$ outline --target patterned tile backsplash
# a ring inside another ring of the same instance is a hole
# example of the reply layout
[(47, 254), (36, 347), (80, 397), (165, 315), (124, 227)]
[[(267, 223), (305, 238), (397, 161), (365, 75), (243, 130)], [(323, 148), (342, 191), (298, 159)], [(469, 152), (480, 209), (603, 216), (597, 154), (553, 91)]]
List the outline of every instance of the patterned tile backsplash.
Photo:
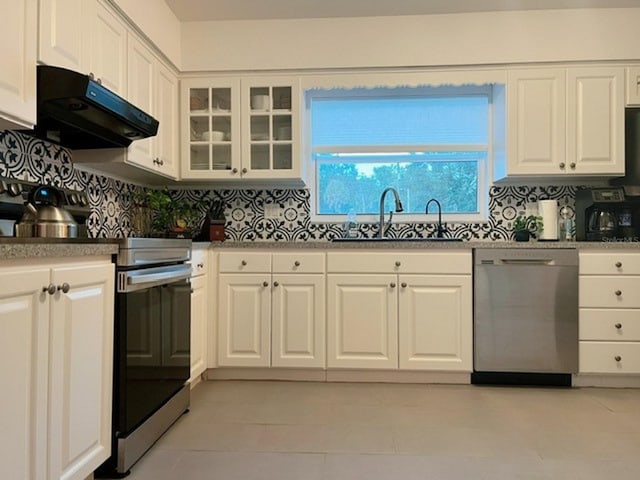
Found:
[[(10, 131), (0, 131), (0, 176), (86, 191), (90, 197), (91, 214), (87, 221), (90, 236), (94, 238), (121, 238), (132, 234), (131, 210), (133, 193), (142, 191), (143, 187), (75, 169), (72, 162), (72, 152), (53, 144)], [(203, 202), (205, 206), (216, 200), (224, 202), (226, 222), (225, 231), (227, 239), (237, 241), (321, 241), (342, 235), (343, 224), (311, 223), (309, 193), (306, 189), (280, 190), (258, 190), (218, 189), (214, 190), (180, 190), (171, 193), (177, 198)], [(524, 213), (528, 205), (540, 199), (556, 199), (560, 205), (566, 205), (573, 214), (576, 187), (570, 186), (495, 186), (490, 189), (489, 220), (483, 223), (448, 224), (449, 235), (458, 238), (502, 241), (510, 239), (512, 221), (519, 214)], [(435, 233), (435, 224), (419, 223), (394, 223), (389, 232), (390, 237), (426, 237)], [(283, 213), (282, 219), (264, 218), (265, 206), (275, 203)], [(359, 236), (374, 237), (378, 225), (359, 224)]]

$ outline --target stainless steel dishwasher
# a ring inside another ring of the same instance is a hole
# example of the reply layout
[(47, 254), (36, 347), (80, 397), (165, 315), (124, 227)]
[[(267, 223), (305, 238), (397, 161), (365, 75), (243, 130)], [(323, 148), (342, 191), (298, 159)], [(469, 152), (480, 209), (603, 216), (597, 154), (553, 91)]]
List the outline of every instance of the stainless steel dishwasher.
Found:
[(570, 374), (577, 372), (578, 364), (578, 255), (575, 249), (540, 248), (536, 249), (506, 249), (476, 249), (474, 263), (474, 372), (476, 379), (483, 377), (477, 372), (512, 372), (532, 374), (562, 374), (570, 380)]

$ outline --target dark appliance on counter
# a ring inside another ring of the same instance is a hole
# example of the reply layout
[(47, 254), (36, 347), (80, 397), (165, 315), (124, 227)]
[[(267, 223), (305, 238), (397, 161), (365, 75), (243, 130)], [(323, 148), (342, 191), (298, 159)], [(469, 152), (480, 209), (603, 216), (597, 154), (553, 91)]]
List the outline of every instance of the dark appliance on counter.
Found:
[(640, 241), (640, 196), (630, 196), (625, 193), (625, 187), (612, 187), (585, 188), (577, 190), (575, 203), (576, 213), (576, 241)]
[(54, 66), (41, 65), (37, 66), (37, 120), (35, 131), (24, 132), (71, 149), (90, 149), (128, 147), (133, 140), (155, 136), (158, 130), (159, 122), (151, 116), (106, 88), (89, 76), (70, 70)]
[(531, 249), (480, 249), (474, 249), (474, 371), (471, 376), (472, 383), (479, 384), (483, 383), (570, 386), (572, 381), (572, 375), (578, 371), (578, 254), (575, 248)]
[(96, 472), (97, 478), (120, 478), (126, 476), (131, 468), (170, 426), (189, 408), (190, 396), (188, 381), (190, 374), (190, 337), (191, 265), (186, 263), (191, 257), (191, 239), (127, 238), (121, 240), (116, 260), (116, 285), (112, 435), (112, 455)]
[[(8, 178), (0, 178), (0, 237), (9, 237), (84, 238), (88, 237), (86, 221), (91, 212), (89, 204), (89, 198), (85, 192)], [(40, 214), (30, 214), (26, 205), (31, 202)], [(74, 221), (77, 226), (72, 228)]]

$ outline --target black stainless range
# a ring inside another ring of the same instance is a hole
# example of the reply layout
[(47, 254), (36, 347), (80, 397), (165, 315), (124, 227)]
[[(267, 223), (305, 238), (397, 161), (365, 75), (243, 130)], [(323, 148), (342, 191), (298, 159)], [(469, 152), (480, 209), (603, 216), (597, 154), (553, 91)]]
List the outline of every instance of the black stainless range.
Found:
[(112, 455), (95, 474), (99, 477), (117, 478), (127, 475), (131, 467), (180, 416), (188, 410), (190, 401), (188, 380), (190, 376), (190, 330), (191, 266), (185, 263), (191, 258), (191, 240), (175, 239), (127, 238), (121, 240), (116, 263), (116, 285), (113, 408)]

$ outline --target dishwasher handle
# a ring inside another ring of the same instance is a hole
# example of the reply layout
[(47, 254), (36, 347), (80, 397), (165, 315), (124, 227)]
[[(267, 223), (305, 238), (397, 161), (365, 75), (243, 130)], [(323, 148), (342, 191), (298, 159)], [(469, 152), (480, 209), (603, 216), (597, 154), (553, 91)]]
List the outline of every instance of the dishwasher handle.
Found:
[(524, 265), (536, 265), (551, 266), (556, 264), (555, 260), (550, 258), (546, 258), (542, 259), (500, 259), (494, 263), (505, 265), (515, 265), (519, 266)]

